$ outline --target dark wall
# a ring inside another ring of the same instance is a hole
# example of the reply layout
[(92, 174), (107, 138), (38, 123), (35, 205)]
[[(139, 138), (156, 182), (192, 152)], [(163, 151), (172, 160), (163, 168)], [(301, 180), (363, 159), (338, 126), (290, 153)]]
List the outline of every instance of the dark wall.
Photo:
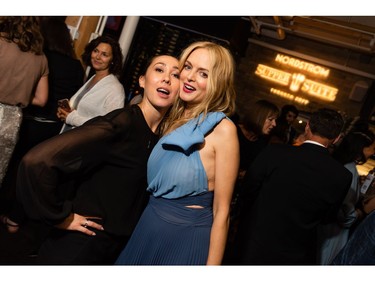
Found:
[[(324, 44), (319, 42), (289, 35), (284, 40), (280, 40), (258, 36), (252, 33), (250, 23), (242, 17), (223, 17), (211, 16), (191, 17), (185, 16), (175, 17), (169, 16), (167, 17), (141, 17), (126, 61), (121, 79), (129, 98), (138, 86), (138, 78), (148, 58), (161, 53), (178, 56), (181, 50), (192, 41), (203, 40), (212, 40), (229, 48), (232, 52), (236, 61), (236, 82), (239, 110), (247, 110), (254, 100), (265, 98), (281, 106), (288, 103), (294, 103), (300, 110), (311, 111), (323, 106), (334, 108), (350, 116), (363, 115), (366, 119), (372, 113), (375, 102), (370, 93), (374, 89), (372, 79), (356, 75), (337, 69), (331, 69), (329, 78), (321, 82), (338, 88), (339, 92), (334, 102), (329, 102), (312, 97), (304, 96), (311, 101), (308, 105), (300, 105), (279, 96), (271, 95), (269, 90), (273, 84), (254, 75), (258, 63), (273, 65), (273, 61), (277, 51), (247, 42), (249, 38), (254, 39), (298, 53), (314, 57), (347, 67), (354, 68), (365, 72), (375, 67), (372, 59), (362, 60), (364, 56), (353, 51)], [(370, 86), (369, 91), (362, 101), (355, 101), (350, 98), (351, 91), (358, 81), (364, 81)], [(284, 71), (293, 71), (286, 68)], [(303, 97), (304, 93), (298, 93)]]
[[(120, 79), (124, 86), (127, 95), (127, 99), (130, 100), (134, 92), (138, 90), (138, 78), (144, 67), (148, 59), (158, 54), (170, 54), (177, 57), (180, 53), (182, 49), (192, 42), (199, 40), (209, 40), (230, 48), (232, 47), (228, 39), (235, 26), (235, 22), (241, 18), (237, 17), (174, 17), (141, 17), (140, 19), (124, 66), (123, 73)], [(202, 27), (200, 31), (196, 31), (200, 25)]]

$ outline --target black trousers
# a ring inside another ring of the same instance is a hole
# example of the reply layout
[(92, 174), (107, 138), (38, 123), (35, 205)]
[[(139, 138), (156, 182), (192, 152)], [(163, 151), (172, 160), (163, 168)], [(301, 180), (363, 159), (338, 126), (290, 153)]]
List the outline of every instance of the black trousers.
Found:
[(57, 229), (53, 229), (47, 239), (45, 240), (40, 249), (36, 260), (36, 264), (43, 265), (113, 265), (122, 250), (125, 246), (129, 238), (128, 236), (118, 236), (109, 234), (105, 232), (92, 229), (97, 234), (94, 236), (89, 236), (83, 233), (75, 231), (69, 231)]

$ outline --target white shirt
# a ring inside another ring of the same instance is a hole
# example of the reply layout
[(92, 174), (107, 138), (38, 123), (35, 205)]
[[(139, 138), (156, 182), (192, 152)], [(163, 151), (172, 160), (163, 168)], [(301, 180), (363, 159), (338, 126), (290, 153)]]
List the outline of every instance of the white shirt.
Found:
[(302, 143), (309, 143), (321, 146), (326, 148), (327, 147), (322, 144), (315, 141), (307, 140)]
[[(124, 107), (125, 97), (125, 92), (123, 86), (113, 74), (110, 74), (99, 81), (81, 98), (75, 110), (68, 114), (65, 123), (67, 124), (73, 127), (77, 127), (96, 116), (102, 116), (116, 109)], [(73, 105), (76, 99), (94, 77), (95, 75), (84, 84), (70, 100), (70, 104)], [(61, 132), (65, 130), (65, 124), (64, 125)]]

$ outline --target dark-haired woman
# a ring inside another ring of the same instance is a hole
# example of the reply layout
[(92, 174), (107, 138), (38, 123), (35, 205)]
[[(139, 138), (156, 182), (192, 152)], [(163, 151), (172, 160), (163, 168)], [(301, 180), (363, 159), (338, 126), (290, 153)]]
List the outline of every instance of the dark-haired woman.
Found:
[(117, 77), (122, 69), (122, 54), (120, 46), (118, 42), (110, 37), (100, 36), (86, 45), (85, 50), (82, 56), (82, 61), (96, 72), (69, 101), (70, 108), (58, 107), (57, 116), (65, 123), (61, 131), (62, 132), (66, 131), (72, 128), (80, 126), (87, 121), (97, 116), (102, 116), (116, 109), (124, 107), (125, 97), (125, 92), (123, 87)]
[[(17, 187), (17, 194), (27, 214), (31, 218), (53, 227), (40, 249), (36, 263), (41, 264), (62, 264), (66, 265), (89, 264), (112, 264), (129, 238), (148, 200), (146, 170), (147, 160), (159, 137), (159, 131), (162, 120), (176, 98), (180, 86), (178, 61), (174, 56), (162, 55), (152, 59), (147, 66), (147, 70), (139, 77), (139, 84), (143, 91), (143, 100), (138, 104), (115, 110), (104, 116), (99, 116), (74, 129), (61, 134), (46, 141), (30, 150), (23, 159), (20, 165)], [(67, 187), (66, 182), (74, 181), (74, 185)]]

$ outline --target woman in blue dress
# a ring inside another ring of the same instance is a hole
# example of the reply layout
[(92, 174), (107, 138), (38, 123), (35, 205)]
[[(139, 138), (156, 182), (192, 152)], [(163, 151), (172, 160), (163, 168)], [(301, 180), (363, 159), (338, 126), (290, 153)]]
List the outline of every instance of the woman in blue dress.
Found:
[(226, 48), (211, 42), (194, 42), (183, 51), (180, 58), (180, 93), (165, 124), (163, 136), (155, 147), (148, 161), (148, 191), (152, 193), (150, 200), (127, 245), (118, 258), (115, 264), (138, 265), (219, 265), (222, 261), (228, 232), (230, 204), (239, 166), (239, 147), (235, 124), (227, 118), (234, 112), (235, 93), (233, 85), (234, 81), (234, 65), (232, 56)]

